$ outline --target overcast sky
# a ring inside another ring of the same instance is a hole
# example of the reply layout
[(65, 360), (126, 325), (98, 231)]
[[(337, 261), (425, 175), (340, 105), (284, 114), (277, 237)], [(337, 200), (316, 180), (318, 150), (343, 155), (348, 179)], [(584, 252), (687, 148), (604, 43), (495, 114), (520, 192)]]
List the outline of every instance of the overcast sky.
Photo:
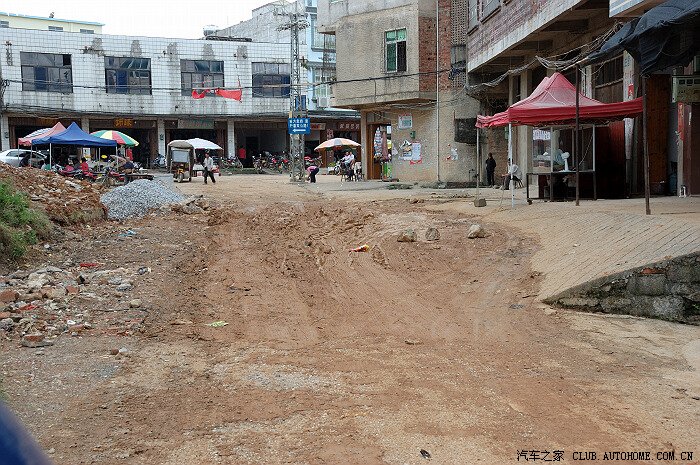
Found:
[(207, 0), (203, 1), (189, 0), (114, 0), (110, 1), (100, 0), (1, 0), (0, 11), (12, 13), (40, 16), (47, 16), (54, 11), (54, 18), (81, 20), (104, 23), (103, 33), (107, 34), (148, 36), (182, 38), (197, 38), (202, 36), (203, 27), (212, 24), (222, 28), (250, 18), (252, 9), (268, 3), (273, 0)]

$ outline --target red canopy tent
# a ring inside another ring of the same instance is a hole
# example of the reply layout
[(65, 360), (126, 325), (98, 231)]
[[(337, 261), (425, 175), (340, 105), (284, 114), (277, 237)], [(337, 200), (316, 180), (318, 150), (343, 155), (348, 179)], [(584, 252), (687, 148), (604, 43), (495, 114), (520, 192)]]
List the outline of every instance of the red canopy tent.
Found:
[[(530, 96), (510, 106), (506, 111), (490, 116), (477, 116), (476, 126), (479, 128), (498, 127), (509, 125), (547, 126), (573, 124), (576, 118), (576, 88), (561, 74), (557, 72), (543, 80), (537, 87)], [(642, 113), (643, 102), (641, 97), (630, 101), (606, 104), (579, 93), (579, 102), (580, 122), (585, 123), (601, 123), (636, 116)]]
[(24, 137), (18, 139), (18, 145), (23, 146), (31, 146), (33, 141), (33, 140), (54, 135), (64, 131), (67, 129), (59, 122), (52, 127), (48, 128), (40, 129), (31, 133)]
[[(643, 97), (624, 102), (607, 104), (585, 96), (578, 89), (581, 79), (577, 79), (576, 87), (560, 73), (556, 73), (543, 79), (530, 96), (510, 106), (506, 111), (490, 116), (477, 116), (476, 128), (509, 127), (509, 164), (512, 163), (512, 125), (545, 126), (553, 126), (574, 125), (576, 137), (574, 156), (574, 161), (576, 176), (576, 205), (579, 201), (579, 172), (577, 159), (579, 151), (578, 133), (581, 123), (598, 124), (634, 117), (643, 113)], [(515, 192), (511, 188), (511, 206), (515, 205)], [(580, 70), (576, 66), (577, 78)], [(477, 130), (477, 151), (479, 135)]]

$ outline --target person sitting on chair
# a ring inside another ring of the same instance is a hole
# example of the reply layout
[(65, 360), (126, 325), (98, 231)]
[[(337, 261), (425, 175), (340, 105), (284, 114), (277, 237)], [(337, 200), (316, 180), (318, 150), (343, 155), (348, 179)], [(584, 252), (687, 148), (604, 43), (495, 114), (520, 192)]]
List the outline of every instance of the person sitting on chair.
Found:
[(517, 164), (511, 163), (505, 176), (503, 184), (502, 189), (505, 190), (509, 189), (511, 180), (515, 183), (521, 182), (518, 176), (519, 172), (519, 168)]

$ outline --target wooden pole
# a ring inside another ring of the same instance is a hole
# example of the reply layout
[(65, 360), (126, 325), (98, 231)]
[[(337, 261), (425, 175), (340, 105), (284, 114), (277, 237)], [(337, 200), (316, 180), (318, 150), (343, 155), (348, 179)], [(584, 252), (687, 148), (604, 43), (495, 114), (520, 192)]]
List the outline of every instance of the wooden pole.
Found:
[(574, 144), (575, 144), (573, 160), (575, 166), (576, 192), (575, 206), (580, 206), (580, 190), (579, 186), (580, 182), (579, 170), (580, 148), (580, 97), (579, 97), (581, 88), (580, 69), (578, 63), (575, 67), (576, 76), (575, 83), (576, 90), (575, 101), (575, 125)]
[(650, 202), (650, 189), (649, 156), (648, 149), (647, 120), (648, 114), (646, 89), (647, 79), (645, 76), (641, 76), (642, 81), (641, 85), (643, 97), (643, 113), (642, 117), (643, 119), (642, 123), (643, 127), (643, 155), (644, 171), (645, 193), (645, 199), (646, 215), (651, 215)]

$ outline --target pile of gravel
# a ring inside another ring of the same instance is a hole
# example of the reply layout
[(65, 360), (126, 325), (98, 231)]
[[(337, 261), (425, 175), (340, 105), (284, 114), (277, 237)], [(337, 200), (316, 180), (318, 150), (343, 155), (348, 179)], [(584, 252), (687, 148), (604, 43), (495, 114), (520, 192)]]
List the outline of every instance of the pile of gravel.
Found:
[(162, 206), (181, 202), (186, 198), (175, 192), (159, 181), (141, 180), (137, 180), (128, 184), (116, 188), (102, 195), (100, 200), (108, 208), (108, 217), (111, 219), (122, 220), (130, 218), (138, 218), (144, 216), (152, 210), (158, 209)]

